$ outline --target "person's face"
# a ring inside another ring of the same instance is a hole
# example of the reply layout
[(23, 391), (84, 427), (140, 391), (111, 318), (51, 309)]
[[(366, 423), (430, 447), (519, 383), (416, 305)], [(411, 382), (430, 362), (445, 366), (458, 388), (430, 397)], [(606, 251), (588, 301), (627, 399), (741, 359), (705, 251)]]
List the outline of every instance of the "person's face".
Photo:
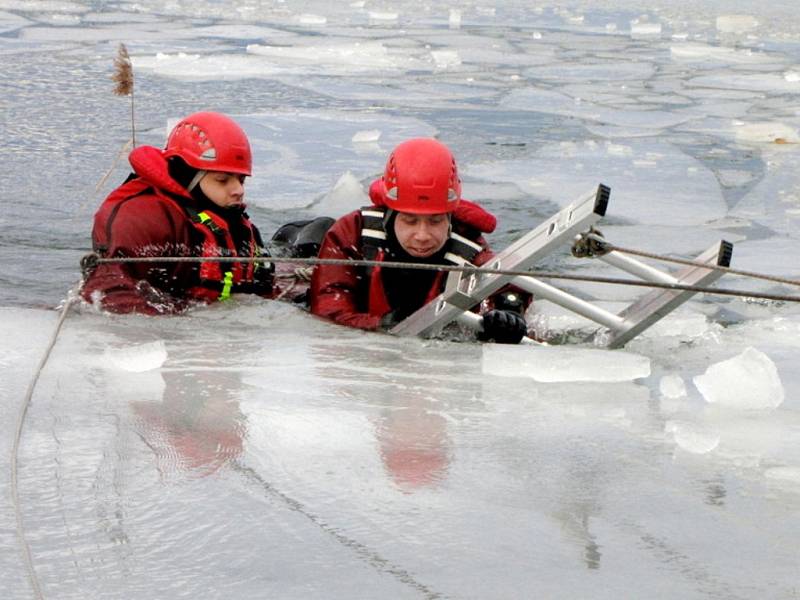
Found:
[(448, 239), (450, 223), (449, 215), (445, 213), (429, 215), (422, 215), (399, 212), (396, 217), (394, 228), (396, 238), (403, 249), (413, 257), (422, 258), (431, 256), (440, 250)]
[(243, 205), (244, 201), (244, 184), (246, 176), (239, 174), (216, 171), (209, 171), (200, 181), (199, 185), (202, 191), (213, 203), (222, 208), (230, 208)]

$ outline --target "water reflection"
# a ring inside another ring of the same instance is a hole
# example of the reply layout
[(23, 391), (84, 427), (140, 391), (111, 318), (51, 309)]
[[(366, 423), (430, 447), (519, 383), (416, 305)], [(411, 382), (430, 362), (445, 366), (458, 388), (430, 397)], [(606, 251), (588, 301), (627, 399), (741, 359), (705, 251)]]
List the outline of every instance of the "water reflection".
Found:
[(246, 433), (246, 420), (239, 406), (242, 384), (239, 372), (225, 370), (180, 370), (160, 372), (164, 383), (162, 398), (158, 401), (134, 400), (129, 403), (137, 419), (135, 428), (142, 439), (155, 454), (159, 471), (164, 478), (176, 472), (188, 471), (199, 478), (211, 475), (241, 454)]
[(435, 485), (446, 477), (450, 461), (450, 441), (447, 434), (447, 421), (439, 414), (432, 412), (432, 403), (415, 393), (411, 393), (398, 386), (392, 386), (381, 399), (391, 405), (382, 411), (375, 424), (375, 434), (379, 444), (381, 458), (387, 473), (398, 487), (406, 493), (410, 493), (421, 487)]
[(581, 489), (568, 492), (562, 496), (562, 506), (553, 515), (556, 521), (560, 523), (563, 533), (578, 546), (582, 546), (583, 560), (587, 568), (592, 570), (599, 569), (601, 565), (601, 546), (591, 528), (591, 519), (603, 513), (603, 507), (594, 499), (598, 491), (593, 477), (587, 471), (576, 476), (570, 475), (565, 478), (561, 485), (568, 486), (581, 482)]
[[(350, 399), (352, 407), (359, 406), (374, 425), (374, 433), (380, 458), (386, 474), (393, 485), (405, 494), (438, 488), (448, 478), (454, 453), (450, 427), (459, 422), (459, 415), (481, 405), (480, 386), (470, 374), (464, 374), (452, 360), (453, 346), (446, 343), (423, 344), (418, 340), (399, 340), (393, 338), (385, 343), (372, 341), (367, 347), (353, 344), (320, 343), (312, 346), (314, 370), (319, 379), (335, 383), (337, 396)], [(479, 357), (480, 348), (464, 344), (464, 352)]]
[(714, 476), (714, 478), (704, 481), (706, 494), (705, 501), (708, 505), (721, 507), (725, 505), (727, 494), (727, 490), (724, 479), (721, 475)]
[(632, 383), (573, 382), (540, 384), (523, 379), (498, 378), (486, 378), (483, 395), (487, 404), (497, 404), (495, 429), (506, 432), (502, 447), (492, 449), (497, 467), (515, 474), (520, 480), (518, 493), (525, 495), (534, 511), (542, 514), (547, 522), (557, 526), (558, 536), (552, 539), (562, 545), (571, 561), (591, 571), (602, 570), (604, 557), (616, 543), (614, 535), (609, 536), (608, 523), (614, 521), (617, 507), (612, 499), (629, 485), (628, 474), (633, 465), (638, 465), (647, 451), (631, 440), (630, 433), (638, 430), (648, 417), (647, 408), (649, 388)]

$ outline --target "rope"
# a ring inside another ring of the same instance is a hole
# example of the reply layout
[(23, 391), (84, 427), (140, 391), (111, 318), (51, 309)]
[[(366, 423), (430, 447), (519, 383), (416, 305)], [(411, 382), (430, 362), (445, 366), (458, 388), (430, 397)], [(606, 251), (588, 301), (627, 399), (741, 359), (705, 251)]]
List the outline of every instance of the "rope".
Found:
[(701, 262), (685, 259), (675, 258), (639, 250), (617, 246), (609, 242), (605, 241), (602, 237), (592, 234), (587, 237), (602, 244), (604, 251), (616, 251), (622, 253), (688, 266), (696, 266), (716, 270), (727, 274), (743, 276), (761, 280), (790, 285), (800, 287), (800, 281), (786, 278), (737, 269), (720, 265), (710, 265)]
[(49, 358), (70, 308), (75, 299), (71, 291), (65, 300), (59, 319), (43, 356), (38, 365), (28, 388), (19, 412), (11, 453), (11, 489), (16, 519), (16, 530), (21, 546), (24, 561), (29, 581), (33, 590), (34, 595), (37, 600), (43, 600), (41, 589), (35, 569), (29, 544), (25, 535), (19, 497), (18, 474), (18, 452), (24, 423), (33, 394), (40, 375)]
[(405, 569), (393, 563), (388, 559), (359, 541), (349, 536), (339, 528), (329, 524), (326, 520), (315, 514), (299, 501), (287, 495), (271, 483), (265, 480), (260, 474), (250, 467), (237, 460), (229, 463), (232, 469), (261, 486), (266, 494), (276, 498), (290, 510), (300, 514), (326, 534), (330, 536), (337, 542), (354, 553), (364, 562), (381, 573), (386, 573), (392, 576), (400, 582), (414, 589), (428, 600), (435, 600), (443, 597), (427, 585), (419, 581)]
[[(470, 274), (493, 274), (514, 277), (534, 277), (540, 279), (550, 279), (623, 285), (702, 293), (725, 296), (732, 296), (765, 300), (800, 303), (800, 296), (796, 296), (755, 292), (746, 290), (708, 287), (604, 277), (577, 275), (540, 271), (521, 271), (498, 269), (468, 265), (444, 265), (424, 263), (409, 263), (394, 261), (377, 261), (361, 259), (336, 259), (277, 257), (124, 257), (103, 258), (88, 255), (92, 259), (86, 262), (97, 264), (151, 262), (170, 263), (193, 262), (249, 262), (293, 263), (311, 265), (360, 266), (379, 266), (383, 268), (395, 268), (444, 271), (449, 272), (455, 271)], [(721, 268), (710, 264), (687, 261), (691, 264), (709, 269)], [(84, 268), (91, 268), (91, 264), (84, 264)]]

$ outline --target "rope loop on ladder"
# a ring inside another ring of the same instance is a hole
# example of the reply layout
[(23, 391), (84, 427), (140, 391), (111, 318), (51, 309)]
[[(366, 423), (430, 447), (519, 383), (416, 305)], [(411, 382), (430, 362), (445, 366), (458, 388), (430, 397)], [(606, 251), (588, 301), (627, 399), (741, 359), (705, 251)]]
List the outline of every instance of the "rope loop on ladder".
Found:
[(610, 252), (609, 245), (604, 238), (601, 232), (592, 226), (588, 232), (577, 235), (571, 249), (572, 255), (577, 258), (592, 258), (604, 255)]

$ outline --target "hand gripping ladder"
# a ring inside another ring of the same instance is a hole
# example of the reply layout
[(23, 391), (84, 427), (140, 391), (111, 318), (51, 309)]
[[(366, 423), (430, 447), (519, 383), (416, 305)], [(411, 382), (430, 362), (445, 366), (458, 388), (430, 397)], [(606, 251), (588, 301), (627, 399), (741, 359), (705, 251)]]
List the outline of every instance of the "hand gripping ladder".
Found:
[[(506, 285), (511, 284), (535, 295), (537, 300), (547, 300), (593, 321), (602, 326), (592, 337), (596, 345), (617, 349), (685, 302), (697, 292), (688, 290), (658, 289), (652, 290), (617, 314), (612, 313), (533, 277), (507, 274), (482, 273), (479, 267), (475, 272), (450, 272), (442, 294), (393, 327), (390, 332), (399, 335), (436, 336), (449, 322), (456, 321), (477, 330), (482, 329), (482, 318), (469, 310)], [(498, 254), (482, 268), (487, 269), (513, 271), (529, 271), (540, 260), (559, 246), (583, 238), (593, 240), (596, 248), (602, 248), (602, 238), (598, 239), (591, 229), (605, 214), (610, 196), (610, 189), (601, 183), (596, 191), (570, 204)], [(597, 258), (645, 281), (696, 287), (708, 286), (724, 274), (713, 266), (729, 266), (732, 252), (732, 244), (721, 240), (694, 260), (710, 267), (690, 266), (675, 274), (667, 273), (615, 251), (588, 253)]]

